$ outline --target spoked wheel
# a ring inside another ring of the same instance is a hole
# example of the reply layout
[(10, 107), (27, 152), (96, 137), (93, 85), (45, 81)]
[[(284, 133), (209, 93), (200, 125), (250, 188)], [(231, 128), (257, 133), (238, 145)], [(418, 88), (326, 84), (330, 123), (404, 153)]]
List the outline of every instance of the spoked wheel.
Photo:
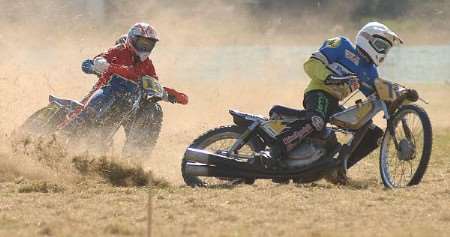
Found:
[(57, 106), (53, 104), (49, 104), (49, 105), (39, 110), (34, 113), (20, 126), (16, 132), (29, 135), (38, 136), (44, 136), (48, 135), (54, 131), (58, 123), (62, 122), (67, 112)]
[(432, 130), (430, 121), (428, 116), (424, 110), (416, 105), (407, 105), (400, 108), (398, 112), (393, 116), (392, 122), (393, 130), (398, 143), (398, 148), (396, 148), (393, 137), (389, 131), (386, 131), (382, 142), (380, 154), (380, 172), (382, 180), (385, 186), (389, 188), (399, 188), (419, 184), (423, 177), (427, 168), (431, 154), (432, 144)]
[[(193, 148), (206, 150), (213, 153), (218, 153), (229, 150), (230, 148), (244, 131), (244, 128), (236, 126), (225, 126), (210, 130), (205, 133), (196, 139), (189, 147)], [(214, 177), (203, 177), (188, 175), (185, 171), (187, 165), (203, 165), (199, 163), (188, 161), (183, 157), (181, 171), (186, 184), (192, 187), (224, 187), (241, 183), (252, 184), (254, 183), (255, 179), (242, 179)], [(238, 151), (239, 155), (246, 156), (251, 156), (262, 149), (254, 142), (251, 141), (246, 144)]]
[(156, 144), (161, 130), (163, 117), (163, 113), (162, 109), (160, 105), (156, 103), (150, 103), (145, 105), (143, 108), (132, 121), (127, 122), (124, 126), (126, 135), (126, 142), (123, 148), (122, 153), (124, 155), (130, 157), (147, 158), (151, 156), (151, 153)]

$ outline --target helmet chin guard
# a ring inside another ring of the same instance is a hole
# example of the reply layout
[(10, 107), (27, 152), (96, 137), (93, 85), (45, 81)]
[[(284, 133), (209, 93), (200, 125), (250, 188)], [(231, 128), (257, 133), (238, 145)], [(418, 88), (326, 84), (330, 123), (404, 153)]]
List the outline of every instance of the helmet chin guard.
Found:
[(144, 61), (149, 57), (150, 53), (150, 52), (140, 52), (136, 53), (142, 63)]

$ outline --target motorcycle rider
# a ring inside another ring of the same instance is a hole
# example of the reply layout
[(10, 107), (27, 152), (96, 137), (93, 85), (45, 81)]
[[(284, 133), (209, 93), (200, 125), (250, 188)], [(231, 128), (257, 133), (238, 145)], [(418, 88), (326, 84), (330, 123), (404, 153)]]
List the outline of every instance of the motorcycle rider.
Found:
[[(311, 80), (305, 90), (303, 103), (305, 119), (292, 124), (277, 137), (277, 143), (271, 153), (272, 159), (286, 157), (288, 153), (296, 148), (304, 138), (314, 133), (322, 132), (331, 115), (343, 109), (338, 103), (354, 91), (359, 89), (366, 97), (374, 92), (374, 81), (379, 77), (377, 68), (382, 64), (392, 47), (403, 43), (396, 33), (392, 31), (386, 26), (377, 22), (369, 22), (359, 30), (356, 36), (356, 48), (350, 40), (342, 36), (326, 40), (322, 45), (304, 64), (304, 70)], [(383, 136), (383, 130), (373, 124), (364, 138), (348, 160), (347, 168), (351, 167), (378, 147), (378, 140)], [(292, 113), (292, 109), (281, 106), (275, 106), (270, 110), (271, 117), (279, 114)], [(336, 173), (332, 178), (328, 177), (328, 181), (346, 183), (347, 179), (345, 173), (339, 177)], [(411, 96), (418, 95), (413, 90)]]
[[(114, 92), (111, 87), (103, 88), (112, 78), (118, 76), (132, 83), (136, 83), (142, 76), (146, 75), (158, 79), (152, 61), (148, 58), (155, 45), (159, 40), (155, 29), (147, 23), (135, 23), (129, 30), (126, 37), (122, 37), (117, 41), (115, 46), (100, 54), (91, 61), (85, 60), (82, 65), (83, 71), (87, 73), (94, 73), (99, 75), (99, 79), (91, 91), (81, 103), (85, 105), (79, 113), (73, 114), (62, 127), (65, 131), (74, 131), (86, 122), (91, 120), (108, 105), (108, 101), (113, 97)], [(188, 104), (188, 96), (171, 88), (164, 87), (165, 95), (163, 100), (173, 103)]]

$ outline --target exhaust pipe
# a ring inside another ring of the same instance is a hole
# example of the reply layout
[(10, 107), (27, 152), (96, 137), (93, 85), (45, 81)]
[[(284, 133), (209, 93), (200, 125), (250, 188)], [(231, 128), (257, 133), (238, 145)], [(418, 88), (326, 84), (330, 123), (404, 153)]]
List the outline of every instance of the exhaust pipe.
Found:
[(195, 164), (187, 163), (184, 170), (184, 173), (188, 175), (195, 176), (217, 177), (236, 178), (243, 178), (248, 177), (252, 178), (255, 177), (250, 174), (242, 174), (241, 172), (224, 168), (220, 168), (212, 166), (210, 166), (202, 164)]
[(202, 176), (221, 177), (236, 178), (253, 177), (255, 176), (248, 172), (242, 172), (239, 167), (240, 165), (239, 163), (225, 156), (207, 151), (199, 149), (192, 148), (188, 148), (185, 153), (184, 159), (187, 161), (185, 168), (185, 173), (195, 176)]
[(211, 176), (209, 171), (209, 167), (206, 165), (190, 164), (186, 164), (184, 172), (189, 175), (196, 176)]
[(206, 164), (211, 164), (210, 160), (209, 159), (210, 156), (221, 156), (204, 150), (192, 148), (188, 148), (186, 152), (185, 153), (185, 159), (188, 159), (186, 160), (191, 161)]

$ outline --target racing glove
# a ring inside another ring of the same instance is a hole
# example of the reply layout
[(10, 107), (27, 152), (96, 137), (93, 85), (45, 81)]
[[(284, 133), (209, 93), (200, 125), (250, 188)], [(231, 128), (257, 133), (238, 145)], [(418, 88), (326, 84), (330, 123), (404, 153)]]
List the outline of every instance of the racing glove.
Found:
[(168, 97), (164, 96), (163, 100), (173, 103), (177, 103), (185, 105), (188, 104), (188, 97), (186, 94), (182, 93), (170, 88), (164, 87), (165, 92), (167, 92), (167, 96)]
[(418, 92), (416, 90), (412, 89), (407, 89), (406, 94), (406, 99), (412, 102), (416, 102), (419, 98)]
[(351, 74), (349, 75), (343, 76), (329, 75), (324, 81), (326, 85), (348, 85), (350, 89), (352, 92), (358, 89), (359, 89), (360, 86), (358, 80), (359, 80), (357, 76), (355, 74)]

